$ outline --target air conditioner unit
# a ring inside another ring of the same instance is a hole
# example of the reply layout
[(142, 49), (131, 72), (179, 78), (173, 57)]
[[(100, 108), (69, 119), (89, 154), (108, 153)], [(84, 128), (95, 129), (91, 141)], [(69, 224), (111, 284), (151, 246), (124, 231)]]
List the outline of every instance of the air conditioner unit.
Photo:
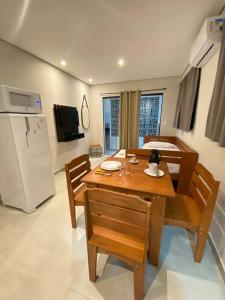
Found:
[(202, 26), (200, 31), (196, 38), (191, 50), (190, 59), (190, 64), (191, 66), (201, 68), (212, 56), (219, 48), (222, 37), (222, 26), (225, 20), (225, 18), (221, 16), (217, 16), (215, 17), (211, 17), (206, 19)]

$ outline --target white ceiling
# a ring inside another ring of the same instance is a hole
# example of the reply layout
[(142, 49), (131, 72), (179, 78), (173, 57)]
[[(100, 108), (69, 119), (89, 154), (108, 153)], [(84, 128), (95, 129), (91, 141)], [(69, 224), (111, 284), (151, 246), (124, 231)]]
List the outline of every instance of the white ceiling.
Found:
[[(75, 76), (84, 81), (88, 82), (89, 77), (93, 77), (93, 84), (172, 76), (181, 75), (188, 62), (189, 51), (193, 41), (204, 20), (208, 16), (216, 15), (224, 4), (224, 0), (0, 0), (0, 38), (5, 40), (37, 56)], [(118, 58), (124, 58), (125, 64), (122, 68), (118, 67), (117, 62)], [(68, 64), (63, 68), (60, 63), (61, 58)]]

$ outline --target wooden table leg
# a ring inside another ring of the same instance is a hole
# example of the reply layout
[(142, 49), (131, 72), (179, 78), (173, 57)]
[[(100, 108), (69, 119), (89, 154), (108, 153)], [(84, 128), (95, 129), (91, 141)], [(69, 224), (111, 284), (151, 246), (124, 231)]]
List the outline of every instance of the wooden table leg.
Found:
[(158, 266), (159, 262), (160, 250), (161, 240), (161, 236), (164, 223), (165, 206), (166, 202), (166, 197), (160, 196), (154, 196), (152, 197), (151, 198), (152, 202), (152, 206), (151, 219), (150, 223), (151, 223), (150, 237), (149, 254), (149, 263), (155, 266)]

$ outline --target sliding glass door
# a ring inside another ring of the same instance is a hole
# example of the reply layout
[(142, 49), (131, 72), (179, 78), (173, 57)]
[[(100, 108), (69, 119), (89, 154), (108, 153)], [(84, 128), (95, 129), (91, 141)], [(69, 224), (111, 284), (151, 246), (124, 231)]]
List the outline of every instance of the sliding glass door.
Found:
[(141, 95), (140, 104), (140, 111), (139, 132), (139, 148), (143, 147), (144, 141), (144, 136), (150, 135), (153, 136), (158, 135), (160, 134), (160, 130), (161, 114), (163, 98), (163, 94), (143, 94)]
[[(140, 101), (140, 108), (139, 131), (139, 143), (138, 147), (142, 148), (144, 141), (144, 136), (150, 135), (152, 136), (160, 134), (160, 130), (161, 114), (163, 99), (163, 94), (142, 94)], [(103, 119), (104, 141), (104, 153), (110, 155), (114, 154), (119, 148), (120, 120), (120, 96), (114, 96), (110, 97), (103, 97)]]
[(104, 97), (103, 100), (103, 113), (104, 145), (104, 150), (105, 154), (111, 155), (115, 153), (119, 148), (119, 134), (120, 130), (119, 129), (120, 107), (120, 97), (118, 96), (115, 96), (111, 97)]

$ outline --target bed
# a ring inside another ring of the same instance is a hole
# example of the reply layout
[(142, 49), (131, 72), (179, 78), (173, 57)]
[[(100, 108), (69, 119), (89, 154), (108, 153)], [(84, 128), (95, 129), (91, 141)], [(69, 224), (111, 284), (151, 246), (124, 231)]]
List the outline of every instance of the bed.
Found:
[(167, 162), (170, 174), (177, 187), (176, 189), (178, 193), (187, 193), (189, 184), (191, 177), (193, 171), (198, 158), (198, 153), (192, 149), (180, 139), (174, 136), (144, 136), (144, 145), (142, 149), (133, 149), (121, 150), (114, 156), (119, 157), (123, 157), (128, 156), (133, 154), (140, 158), (145, 158), (150, 156), (152, 148), (159, 150), (159, 153), (162, 160)]

